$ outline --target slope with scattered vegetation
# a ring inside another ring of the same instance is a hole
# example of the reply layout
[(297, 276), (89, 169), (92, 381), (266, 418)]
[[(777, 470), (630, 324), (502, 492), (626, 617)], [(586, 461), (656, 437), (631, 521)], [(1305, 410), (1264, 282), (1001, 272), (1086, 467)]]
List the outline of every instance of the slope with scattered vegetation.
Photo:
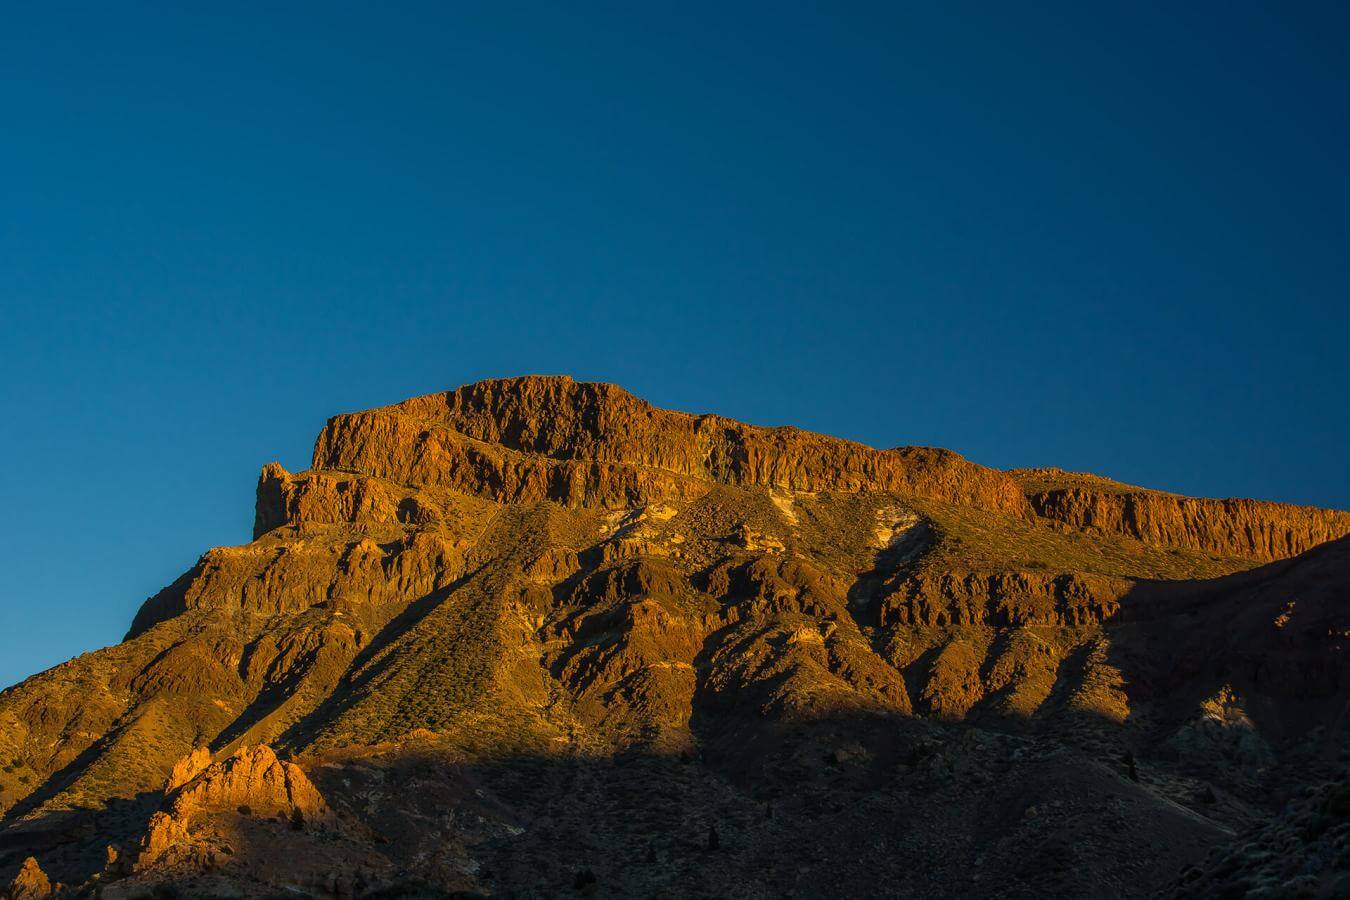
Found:
[[(1137, 894), (1161, 885), (1273, 811), (1268, 798), (1335, 771), (1345, 744), (1348, 538), (1307, 548), (1346, 531), (1344, 514), (1244, 501), (1197, 501), (1151, 492), (1147, 517), (1128, 486), (1047, 470), (1001, 473), (930, 448), (873, 449), (823, 436), (658, 410), (612, 386), (530, 377), (490, 382), (329, 421), (307, 473), (263, 468), (251, 544), (215, 549), (141, 608), (124, 643), (68, 662), (0, 693), (0, 868), (18, 873), (29, 857), (54, 879), (128, 897), (172, 887), (190, 894), (424, 895), (428, 892), (740, 895), (913, 893), (952, 895)], [(272, 756), (282, 761), (222, 793), (231, 800), (175, 814), (171, 769)], [(281, 801), (272, 774), (293, 765), (316, 793), (301, 806)]]

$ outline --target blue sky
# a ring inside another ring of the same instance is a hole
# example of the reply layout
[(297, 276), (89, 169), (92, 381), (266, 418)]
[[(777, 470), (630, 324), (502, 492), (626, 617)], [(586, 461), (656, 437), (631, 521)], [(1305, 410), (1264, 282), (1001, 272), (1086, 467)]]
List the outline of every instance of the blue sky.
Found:
[(493, 376), (538, 372), (614, 381), (660, 405), (817, 429), (878, 445), (941, 444), (991, 466), (1058, 465), (1176, 491), (1350, 507), (1347, 331), (1350, 314), (1350, 6), (1343, 3), (991, 4), (261, 4), (32, 4), (8, 10), (0, 42), (0, 412), (7, 427), (0, 449), (0, 685), (120, 638), (140, 602), (189, 567), (206, 547), (248, 540), (257, 468), (273, 458), (299, 470), (325, 417)]

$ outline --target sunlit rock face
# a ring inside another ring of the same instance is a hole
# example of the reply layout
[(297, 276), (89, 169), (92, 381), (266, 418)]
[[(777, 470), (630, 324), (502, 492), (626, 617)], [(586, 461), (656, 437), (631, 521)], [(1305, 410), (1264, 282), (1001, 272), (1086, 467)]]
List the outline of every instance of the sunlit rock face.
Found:
[[(822, 435), (657, 409), (614, 386), (532, 377), (486, 382), (328, 421), (304, 473), (268, 463), (259, 476), (252, 543), (208, 550), (183, 576), (143, 604), (122, 644), (76, 658), (0, 694), (0, 882), (35, 891), (44, 879), (131, 898), (173, 888), (188, 896), (396, 896), (423, 893), (751, 896), (814, 895), (1140, 895), (1223, 880), (1207, 853), (1230, 853), (1234, 833), (1271, 826), (1283, 798), (1336, 776), (1347, 746), (1350, 520), (1344, 513), (1246, 501), (1188, 499), (1053, 470), (994, 471), (935, 448), (879, 450)], [(1298, 858), (1323, 889), (1340, 884), (1327, 854)], [(1341, 806), (1330, 791), (1326, 848), (1335, 845)]]

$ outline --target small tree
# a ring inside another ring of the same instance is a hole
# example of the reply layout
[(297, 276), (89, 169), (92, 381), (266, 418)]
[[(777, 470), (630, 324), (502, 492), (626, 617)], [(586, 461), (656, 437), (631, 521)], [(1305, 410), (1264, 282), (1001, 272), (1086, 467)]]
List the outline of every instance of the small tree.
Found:
[(707, 837), (707, 850), (714, 851), (720, 849), (720, 840), (715, 825), (710, 824), (708, 828)]

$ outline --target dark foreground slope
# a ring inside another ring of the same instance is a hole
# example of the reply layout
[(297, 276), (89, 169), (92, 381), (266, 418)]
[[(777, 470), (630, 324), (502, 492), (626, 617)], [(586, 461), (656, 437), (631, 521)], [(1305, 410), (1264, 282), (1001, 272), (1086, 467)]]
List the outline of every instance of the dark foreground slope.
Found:
[(263, 468), (252, 544), (213, 550), (141, 609), (124, 643), (73, 660), (0, 693), (0, 877), (31, 893), (48, 881), (104, 896), (437, 896), (457, 891), (485, 895), (838, 896), (1128, 896), (1250, 887), (1295, 878), (1312, 894), (1345, 891), (1347, 812), (1334, 785), (1347, 761), (1350, 515), (1253, 501), (1196, 501), (1049, 470), (1005, 474), (926, 447), (880, 451), (824, 436), (657, 410), (615, 387), (532, 377), (483, 383), (329, 421), (307, 473)]

